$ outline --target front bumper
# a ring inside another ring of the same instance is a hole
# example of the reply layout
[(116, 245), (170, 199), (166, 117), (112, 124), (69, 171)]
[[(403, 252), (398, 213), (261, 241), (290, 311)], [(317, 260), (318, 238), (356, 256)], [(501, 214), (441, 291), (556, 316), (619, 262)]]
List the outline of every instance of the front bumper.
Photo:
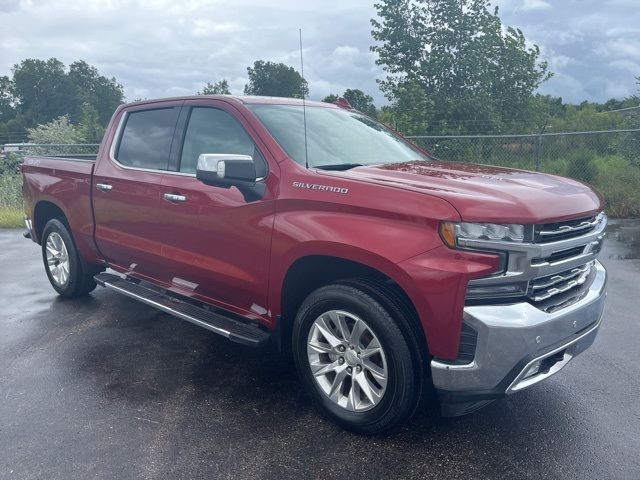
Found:
[(606, 295), (606, 272), (603, 266), (596, 260), (594, 277), (583, 297), (575, 303), (552, 313), (547, 313), (526, 302), (504, 305), (467, 306), (464, 310), (464, 322), (477, 332), (477, 338), (474, 359), (471, 363), (459, 365), (434, 359), (431, 363), (432, 380), (440, 396), (443, 415), (452, 416), (469, 413), (499, 397), (519, 391), (549, 377), (561, 369), (574, 357), (589, 347), (593, 342), (600, 324)]

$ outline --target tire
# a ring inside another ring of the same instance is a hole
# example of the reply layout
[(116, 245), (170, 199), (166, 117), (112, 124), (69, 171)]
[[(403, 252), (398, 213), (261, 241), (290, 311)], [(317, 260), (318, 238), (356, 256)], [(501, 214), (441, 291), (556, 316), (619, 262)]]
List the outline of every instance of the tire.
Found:
[[(354, 280), (324, 286), (311, 293), (302, 304), (294, 322), (292, 344), (295, 364), (305, 389), (323, 414), (344, 428), (360, 434), (372, 435), (390, 431), (404, 423), (415, 413), (423, 389), (424, 373), (421, 349), (404, 309), (381, 289), (377, 290), (376, 286)], [(369, 357), (377, 345), (381, 346), (381, 352)], [(357, 335), (353, 336), (356, 324), (360, 325)]]
[(99, 269), (85, 263), (78, 252), (67, 226), (58, 219), (50, 219), (44, 227), (42, 238), (42, 255), (46, 273), (53, 288), (59, 295), (69, 298), (86, 295), (96, 288), (96, 284), (93, 277)]

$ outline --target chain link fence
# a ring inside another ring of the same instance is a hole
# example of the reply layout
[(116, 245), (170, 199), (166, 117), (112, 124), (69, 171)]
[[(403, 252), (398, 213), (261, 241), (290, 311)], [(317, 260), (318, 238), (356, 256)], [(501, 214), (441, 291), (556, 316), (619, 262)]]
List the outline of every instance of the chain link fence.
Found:
[(432, 153), (441, 160), (476, 163), (537, 171), (565, 176), (592, 185), (605, 196), (609, 213), (614, 216), (640, 216), (640, 129), (624, 130), (537, 134), (527, 135), (431, 136), (413, 136), (409, 138)]
[[(410, 138), (442, 160), (470, 162), (551, 173), (569, 177), (592, 185), (606, 197), (608, 214), (621, 217), (640, 217), (640, 129), (625, 130), (537, 134), (529, 135), (436, 136), (414, 136)], [(99, 144), (14, 144), (0, 146), (0, 207), (22, 209), (21, 182), (18, 168), (25, 154), (42, 155), (57, 155), (92, 158), (97, 152)]]
[(6, 226), (19, 224), (23, 209), (22, 190), (22, 180), (19, 169), (25, 155), (66, 156), (78, 158), (94, 158), (100, 144), (43, 144), (21, 143), (0, 145), (0, 225)]

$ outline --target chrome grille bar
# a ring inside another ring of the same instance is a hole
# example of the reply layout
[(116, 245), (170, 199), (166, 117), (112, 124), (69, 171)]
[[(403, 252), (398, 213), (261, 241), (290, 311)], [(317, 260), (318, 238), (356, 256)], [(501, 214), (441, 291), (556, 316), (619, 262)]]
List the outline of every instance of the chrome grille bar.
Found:
[[(568, 291), (575, 287), (584, 284), (590, 273), (593, 266), (593, 262), (590, 262), (583, 267), (578, 269), (574, 269), (571, 271), (576, 273), (569, 273), (569, 278), (564, 278), (563, 274), (557, 276), (563, 277), (563, 281), (557, 282), (551, 287), (538, 293), (530, 295), (530, 299), (535, 302), (539, 302), (550, 298), (554, 296)], [(534, 283), (534, 289), (536, 288)]]
[(536, 232), (538, 235), (543, 237), (548, 236), (552, 236), (565, 234), (571, 232), (583, 232), (581, 231), (594, 228), (600, 221), (596, 218), (591, 221), (584, 221), (576, 225), (562, 225), (552, 230), (540, 230)]
[(567, 272), (562, 272), (553, 276), (544, 278), (537, 279), (532, 282), (531, 287), (533, 290), (537, 290), (550, 287), (559, 283), (567, 281), (572, 279), (584, 273), (588, 273), (593, 265), (593, 262), (590, 262), (581, 267), (575, 268)]

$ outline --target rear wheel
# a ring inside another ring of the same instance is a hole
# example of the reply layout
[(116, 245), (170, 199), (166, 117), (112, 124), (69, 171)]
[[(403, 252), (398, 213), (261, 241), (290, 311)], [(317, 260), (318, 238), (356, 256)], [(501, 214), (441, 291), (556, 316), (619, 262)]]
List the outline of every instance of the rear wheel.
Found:
[(407, 320), (393, 305), (387, 305), (375, 293), (348, 283), (325, 286), (312, 293), (303, 303), (296, 318), (293, 335), (293, 347), (296, 366), (306, 388), (322, 412), (345, 428), (362, 434), (376, 434), (392, 429), (409, 419), (418, 404), (422, 388), (422, 363), (418, 345), (406, 324)]
[(97, 286), (92, 276), (100, 270), (83, 262), (76, 248), (72, 238), (65, 224), (57, 219), (51, 219), (45, 226), (42, 237), (42, 253), (45, 269), (51, 285), (63, 297), (75, 297), (85, 295), (92, 291)]

